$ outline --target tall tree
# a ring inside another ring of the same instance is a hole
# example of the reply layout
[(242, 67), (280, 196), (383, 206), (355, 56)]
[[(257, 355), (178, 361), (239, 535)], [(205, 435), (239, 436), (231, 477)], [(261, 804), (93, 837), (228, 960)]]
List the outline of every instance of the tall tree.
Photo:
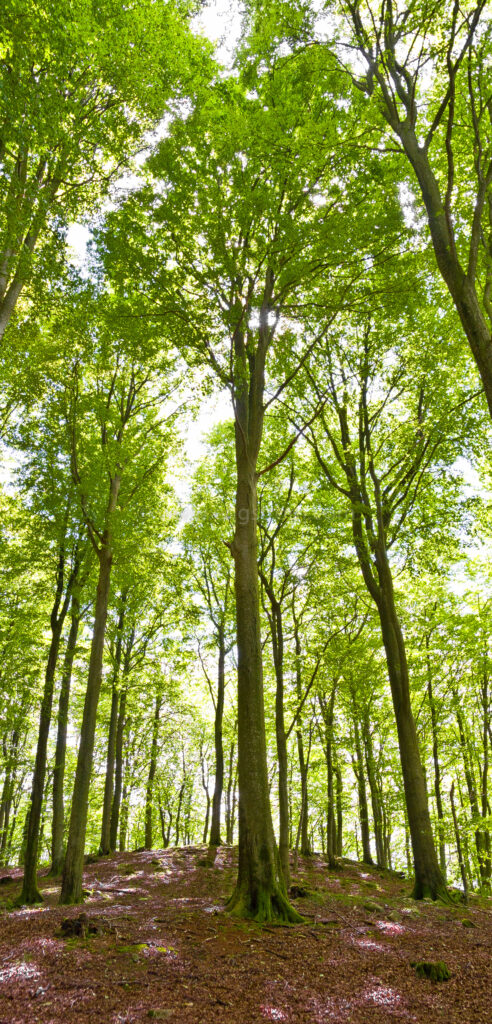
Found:
[[(164, 371), (165, 359), (157, 355), (158, 370), (152, 366), (149, 350), (147, 366), (142, 366), (137, 338), (133, 332), (130, 343), (107, 333), (103, 305), (96, 303), (94, 310), (94, 335), (87, 339), (83, 371), (79, 359), (73, 365), (67, 396), (67, 437), (70, 448), (72, 472), (89, 538), (97, 558), (98, 574), (91, 649), (61, 893), (61, 903), (81, 902), (82, 894), (82, 871), (97, 710), (99, 698), (112, 569), (121, 521), (126, 514), (127, 538), (137, 540), (139, 521), (145, 522), (145, 500), (149, 501), (149, 486), (161, 470), (166, 453), (165, 403), (166, 391), (156, 386), (156, 373)], [(107, 482), (106, 493), (100, 486), (105, 478)], [(136, 512), (136, 495), (139, 506)]]
[[(408, 348), (405, 362), (401, 364), (396, 345), (392, 360), (382, 352), (380, 335), (369, 322), (339, 339), (333, 338), (327, 352), (325, 386), (328, 405), (311, 431), (311, 443), (320, 468), (326, 479), (349, 501), (353, 540), (364, 582), (378, 612), (394, 706), (415, 867), (414, 895), (418, 898), (445, 895), (445, 885), (436, 855), (429, 813), (426, 788), (412, 708), (406, 647), (396, 601), (390, 549), (401, 542), (401, 532), (416, 503), (438, 449), (442, 455), (446, 437), (446, 420), (451, 414), (452, 391), (448, 397), (442, 392), (442, 420), (432, 418), (429, 406), (430, 370), (417, 388), (411, 374)], [(413, 408), (404, 412), (400, 403), (408, 388)], [(310, 374), (317, 398), (321, 384), (319, 369), (316, 378)], [(397, 439), (395, 416), (402, 420)]]
[[(328, 155), (318, 147), (330, 134), (330, 118), (325, 112), (327, 96), (335, 106), (339, 99), (339, 86), (327, 70), (305, 64), (301, 73), (245, 67), (240, 81), (219, 81), (199, 101), (191, 118), (176, 122), (148, 166), (159, 185), (154, 193), (147, 189), (134, 197), (109, 223), (104, 240), (105, 266), (119, 286), (130, 290), (138, 280), (155, 298), (145, 316), (166, 317), (186, 340), (189, 360), (209, 362), (218, 382), (230, 392), (234, 418), (236, 479), (235, 520), (230, 548), (234, 561), (238, 660), (238, 727), (240, 852), (238, 882), (231, 904), (232, 911), (262, 919), (277, 916), (298, 919), (282, 893), (268, 794), (257, 563), (257, 479), (269, 467), (260, 465), (265, 411), (287, 390), (319, 338), (315, 331), (302, 346), (290, 320), (308, 300), (307, 289), (322, 267), (330, 265), (333, 317), (341, 302), (341, 288), (362, 271), (356, 259), (347, 267), (340, 255), (340, 227), (345, 195), (336, 173), (344, 171), (336, 143)], [(327, 194), (319, 203), (320, 179), (325, 183)], [(139, 243), (146, 236), (145, 253)]]

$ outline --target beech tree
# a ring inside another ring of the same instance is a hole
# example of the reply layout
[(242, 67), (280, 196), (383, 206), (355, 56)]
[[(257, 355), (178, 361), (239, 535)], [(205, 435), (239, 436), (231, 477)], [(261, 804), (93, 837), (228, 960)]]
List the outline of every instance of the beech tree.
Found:
[[(69, 365), (64, 397), (65, 453), (70, 465), (72, 481), (80, 506), (80, 513), (97, 560), (98, 575), (90, 662), (62, 885), (62, 902), (80, 901), (88, 797), (108, 606), (115, 539), (119, 516), (144, 489), (152, 476), (160, 470), (165, 454), (165, 431), (162, 412), (153, 411), (166, 397), (161, 389), (154, 389), (152, 400), (150, 394), (154, 381), (150, 362), (142, 369), (125, 339), (114, 339), (108, 334), (104, 318), (107, 313), (102, 302), (92, 304), (88, 293), (83, 296), (84, 318), (92, 311), (92, 335), (84, 334), (84, 327), (77, 335), (77, 315), (64, 322), (62, 312), (55, 329), (69, 331), (78, 339), (78, 349)], [(59, 583), (55, 605), (54, 639), (58, 642), (61, 632), (58, 609), (63, 592)], [(30, 901), (37, 896), (26, 889), (22, 898)], [(70, 593), (64, 597), (63, 612), (68, 612)], [(43, 730), (44, 760), (48, 725)], [(52, 673), (50, 668), (50, 710), (52, 693)], [(159, 371), (163, 369), (163, 357), (158, 358)], [(107, 478), (106, 494), (102, 485)], [(80, 297), (72, 295), (75, 304)]]
[[(344, 288), (363, 271), (363, 259), (343, 260), (339, 250), (341, 216), (348, 197), (337, 176), (344, 173), (336, 144), (328, 153), (319, 146), (330, 134), (330, 115), (325, 111), (328, 100), (336, 106), (338, 91), (329, 68), (303, 65), (303, 71), (251, 69), (246, 62), (242, 82), (220, 81), (206, 95), (201, 95), (193, 116), (174, 122), (169, 139), (160, 144), (148, 168), (158, 187), (137, 193), (109, 223), (102, 242), (103, 263), (118, 287), (131, 290), (136, 279), (154, 297), (145, 317), (165, 317), (186, 339), (189, 360), (207, 362), (220, 385), (229, 391), (233, 407), (237, 480), (235, 520), (230, 548), (234, 560), (238, 657), (238, 732), (240, 808), (240, 853), (238, 882), (231, 908), (264, 920), (276, 915), (296, 918), (285, 899), (279, 874), (269, 805), (264, 732), (262, 668), (257, 569), (256, 489), (258, 477), (269, 469), (260, 459), (265, 411), (288, 389), (320, 335), (314, 330), (301, 348), (292, 321), (309, 302), (316, 302), (314, 281), (328, 271), (333, 318), (341, 305)], [(353, 186), (359, 196), (364, 183), (361, 177)], [(125, 262), (120, 261), (125, 238)], [(149, 219), (155, 227), (149, 238)]]
[[(338, 340), (332, 338), (327, 353), (325, 385), (328, 405), (334, 416), (324, 409), (309, 436), (321, 470), (329, 481), (350, 502), (353, 540), (365, 585), (378, 610), (395, 711), (415, 867), (415, 895), (419, 898), (425, 895), (435, 897), (444, 891), (444, 882), (435, 852), (424, 778), (411, 705), (406, 649), (395, 601), (393, 578), (389, 552), (401, 539), (401, 533), (429, 474), (433, 459), (443, 456), (447, 438), (446, 425), (433, 415), (428, 388), (432, 377), (430, 367), (417, 388), (408, 374), (411, 356), (408, 348), (402, 363), (396, 345), (391, 360), (383, 346), (378, 347), (371, 323), (355, 326), (355, 334)], [(450, 399), (441, 391), (441, 417), (451, 416)], [(414, 409), (404, 412), (400, 404), (409, 389)], [(318, 368), (316, 379), (310, 375), (317, 396), (321, 382)], [(398, 415), (401, 445), (395, 429), (394, 415)], [(461, 407), (471, 396), (460, 396), (456, 406)]]
[(0, 339), (4, 334), (24, 285), (34, 279), (41, 282), (53, 264), (53, 254), (68, 223), (99, 205), (116, 173), (121, 173), (142, 145), (142, 134), (156, 126), (183, 69), (190, 44), (186, 26), (187, 5), (173, 2), (141, 3), (137, 11), (107, 0), (96, 7), (87, 0), (79, 0), (76, 6), (63, 0), (40, 4), (37, 0), (7, 0), (2, 8), (0, 142)]
[(232, 505), (233, 485), (229, 472), (232, 437), (227, 436), (223, 445), (221, 433), (212, 437), (210, 466), (199, 468), (195, 475), (192, 496), (193, 517), (185, 526), (183, 537), (188, 558), (196, 567), (191, 574), (193, 595), (200, 595), (203, 611), (200, 617), (205, 619), (206, 631), (212, 628), (213, 652), (217, 658), (217, 682), (214, 686), (209, 674), (207, 655), (211, 645), (209, 640), (199, 635), (197, 640), (199, 656), (214, 708), (214, 734), (215, 766), (209, 842), (212, 848), (221, 845), (221, 808), (224, 785), (223, 725), (226, 678), (226, 659), (233, 645), (231, 632), (232, 618), (231, 609), (233, 598), (231, 558), (226, 546)]

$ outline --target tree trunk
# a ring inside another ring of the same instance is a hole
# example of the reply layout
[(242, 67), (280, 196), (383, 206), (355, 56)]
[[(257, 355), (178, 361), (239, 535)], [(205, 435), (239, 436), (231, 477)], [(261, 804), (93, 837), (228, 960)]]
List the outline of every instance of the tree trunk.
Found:
[(468, 900), (468, 882), (462, 850), (458, 820), (454, 800), (454, 783), (453, 781), (450, 792), (450, 799), (455, 836), (457, 848), (457, 853), (461, 877), (462, 879), (465, 902)]
[(180, 829), (180, 824), (181, 812), (185, 787), (185, 781), (183, 781), (179, 791), (178, 798), (178, 803), (175, 822), (175, 845), (179, 847)]
[(224, 777), (223, 728), (224, 695), (225, 689), (225, 651), (224, 630), (222, 626), (218, 633), (219, 647), (217, 690), (217, 698), (215, 712), (214, 733), (215, 755), (215, 776), (209, 844), (215, 848), (221, 844), (221, 807)]
[(264, 577), (265, 588), (270, 602), (271, 610), (269, 614), (274, 665), (276, 681), (275, 710), (275, 721), (278, 773), (279, 827), (279, 855), (285, 891), (290, 887), (289, 845), (289, 810), (288, 787), (288, 760), (284, 710), (284, 648), (282, 610), (280, 603), (276, 600), (273, 589)]
[(411, 705), (408, 667), (404, 640), (394, 601), (393, 586), (386, 554), (379, 551), (380, 596), (378, 607), (396, 722), (402, 771), (415, 871), (414, 899), (447, 897), (445, 882), (437, 858), (430, 819), (427, 795), (416, 729)]
[(111, 812), (110, 831), (110, 851), (116, 850), (121, 801), (122, 799), (122, 790), (124, 767), (124, 737), (126, 721), (126, 706), (127, 688), (125, 683), (122, 688), (119, 697), (119, 705), (115, 747), (115, 767), (114, 790)]
[(250, 917), (260, 922), (276, 919), (299, 921), (301, 916), (290, 906), (283, 892), (283, 879), (274, 836), (269, 798), (264, 715), (263, 680), (258, 584), (256, 523), (257, 509), (255, 458), (252, 465), (249, 451), (245, 449), (243, 433), (236, 419), (237, 488), (236, 495), (236, 529), (231, 549), (234, 557), (238, 662), (238, 752), (239, 796), (239, 862), (236, 888), (228, 907), (235, 915)]
[(357, 783), (360, 829), (361, 829), (362, 859), (363, 863), (370, 865), (374, 863), (372, 856), (370, 843), (369, 820), (366, 785), (365, 779), (364, 764), (360, 739), (359, 725), (357, 717), (357, 711), (354, 696), (353, 698), (353, 711), (354, 741), (356, 758), (354, 760), (354, 767)]
[(427, 672), (427, 677), (428, 681), (427, 688), (431, 717), (433, 763), (434, 767), (434, 787), (438, 824), (439, 852), (439, 858), (441, 870), (444, 878), (446, 877), (446, 854), (444, 836), (444, 816), (441, 786), (441, 770), (439, 757), (438, 727), (436, 710), (433, 692), (432, 678), (429, 651), (429, 638), (427, 634), (426, 638)]
[(324, 739), (324, 745), (327, 776), (327, 807), (326, 840), (326, 854), (328, 865), (333, 868), (336, 866), (337, 836), (337, 829), (335, 815), (334, 784), (333, 753), (333, 718), (336, 687), (334, 682), (332, 689), (328, 704), (324, 696), (319, 695), (319, 702), (323, 718), (325, 734)]
[[(309, 823), (308, 816), (309, 809), (308, 802), (308, 759), (305, 758), (302, 731), (302, 720), (298, 714), (296, 733), (301, 783), (300, 839), (300, 851), (303, 856), (309, 856), (311, 852), (308, 830)], [(301, 675), (301, 644), (297, 620), (294, 614), (295, 655), (296, 673), (296, 686), (298, 705), (300, 709), (303, 695), (303, 691)]]
[(444, 210), (444, 206), (438, 183), (431, 166), (427, 152), (418, 142), (413, 129), (401, 127), (398, 132), (410, 162), (414, 169), (420, 188), (426, 211), (432, 241), (438, 267), (451, 296), (461, 322), (481, 378), (490, 414), (492, 417), (492, 342), (490, 325), (486, 321), (478, 299), (475, 280), (464, 272), (457, 255), (454, 237)]
[(486, 866), (487, 855), (486, 838), (482, 829), (478, 824), (481, 816), (476, 786), (465, 729), (464, 721), (461, 711), (457, 706), (456, 711), (461, 750), (463, 759), (465, 778), (472, 815), (475, 827), (475, 843), (478, 861), (480, 880), (481, 885), (487, 887), (488, 881)]
[(226, 793), (226, 842), (230, 845), (233, 841), (233, 823), (232, 800), (232, 795), (234, 780), (234, 762), (235, 744), (233, 740), (230, 746), (229, 764), (228, 773), (228, 779)]
[(483, 759), (480, 782), (481, 798), (481, 813), (484, 820), (483, 837), (484, 856), (481, 866), (481, 874), (482, 886), (487, 893), (490, 888), (490, 884), (492, 868), (490, 834), (487, 822), (490, 813), (488, 797), (489, 747), (489, 729), (490, 725), (489, 716), (489, 678), (486, 670), (484, 670), (481, 689), (483, 721), (482, 725)]
[(363, 730), (365, 757), (372, 807), (376, 849), (377, 864), (379, 868), (387, 868), (384, 845), (383, 824), (380, 799), (377, 779), (369, 717), (367, 707), (364, 711), (362, 724)]
[(7, 747), (7, 739), (4, 737), (4, 751), (6, 755), (6, 760), (5, 775), (0, 804), (0, 864), (8, 863), (9, 831), (9, 824), (14, 794), (17, 763), (17, 756), (19, 740), (19, 734), (16, 728), (10, 733), (10, 743)]
[(66, 756), (66, 747), (68, 716), (72, 671), (80, 621), (80, 607), (77, 595), (73, 593), (71, 601), (71, 624), (65, 653), (59, 698), (55, 763), (53, 772), (51, 860), (50, 874), (57, 876), (61, 873), (63, 867), (64, 851), (64, 783)]
[(118, 839), (119, 851), (122, 852), (126, 849), (127, 843), (127, 838), (129, 815), (129, 803), (131, 788), (131, 781), (129, 777), (129, 760), (128, 756), (122, 773), (123, 777), (121, 804), (121, 809), (119, 817), (119, 834)]
[(146, 791), (145, 814), (145, 850), (152, 850), (153, 830), (153, 796), (154, 782), (157, 765), (158, 737), (161, 702), (161, 698), (157, 696), (155, 700), (155, 706), (153, 722), (151, 748), (148, 777)]
[(122, 651), (122, 632), (124, 623), (126, 594), (121, 594), (121, 605), (118, 618), (114, 667), (112, 681), (112, 695), (108, 736), (105, 783), (103, 805), (100, 847), (100, 855), (108, 855), (111, 850), (111, 814), (113, 799), (114, 774), (119, 701), (119, 680)]
[(166, 826), (164, 810), (160, 802), (159, 807), (163, 848), (167, 849), (169, 845), (173, 818), (171, 810), (166, 807), (166, 812), (168, 815), (168, 821)]
[(60, 902), (65, 905), (82, 902), (82, 882), (84, 853), (88, 808), (88, 802), (98, 702), (100, 693), (105, 634), (110, 588), (112, 557), (111, 548), (107, 540), (98, 551), (99, 563), (99, 575), (96, 598), (94, 622), (86, 693), (73, 794), (67, 848), (63, 872)]
[(343, 852), (343, 783), (341, 769), (338, 764), (335, 769), (337, 782), (336, 789), (337, 822), (337, 842), (336, 851), (337, 857), (341, 857)]
[(35, 765), (32, 783), (31, 796), (28, 816), (24, 864), (23, 886), (19, 899), (19, 904), (32, 904), (40, 902), (42, 898), (37, 885), (38, 844), (46, 774), (47, 748), (51, 719), (55, 673), (62, 630), (70, 598), (66, 595), (60, 610), (63, 595), (65, 562), (64, 543), (61, 544), (59, 556), (56, 593), (51, 615), (51, 632), (52, 636), (45, 674), (45, 681), (41, 707)]

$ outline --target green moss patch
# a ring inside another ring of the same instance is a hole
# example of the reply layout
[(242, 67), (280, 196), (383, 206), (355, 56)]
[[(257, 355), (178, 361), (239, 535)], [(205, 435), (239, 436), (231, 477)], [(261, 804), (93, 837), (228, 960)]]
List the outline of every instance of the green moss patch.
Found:
[(451, 973), (446, 964), (442, 961), (430, 962), (432, 961), (423, 961), (421, 962), (413, 962), (412, 965), (418, 977), (427, 979), (433, 982), (442, 982), (450, 979)]

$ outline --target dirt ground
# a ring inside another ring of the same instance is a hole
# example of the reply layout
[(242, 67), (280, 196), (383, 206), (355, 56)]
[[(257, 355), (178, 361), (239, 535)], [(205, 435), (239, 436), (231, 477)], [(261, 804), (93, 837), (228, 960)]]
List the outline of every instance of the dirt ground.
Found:
[[(297, 1024), (388, 1024), (399, 1021), (423, 1024), (492, 1024), (492, 967), (491, 963), (492, 901), (473, 901), (470, 907), (414, 903), (409, 896), (409, 883), (373, 868), (346, 862), (331, 872), (317, 855), (300, 863), (297, 881), (309, 891), (294, 902), (308, 923), (292, 927), (259, 926), (230, 919), (222, 908), (235, 880), (234, 851), (220, 847), (213, 869), (202, 866), (204, 847), (116, 855), (88, 865), (83, 879), (88, 892), (84, 907), (58, 908), (59, 884), (45, 876), (41, 880), (45, 903), (40, 907), (0, 911), (0, 1024), (136, 1024), (154, 1019), (179, 1024), (258, 1024), (267, 1020)], [(100, 930), (86, 938), (63, 938), (58, 934), (64, 917), (78, 918), (82, 909)], [(418, 977), (412, 964), (420, 960), (444, 961), (452, 974), (448, 981), (437, 983)], [(0, 904), (7, 908), (19, 889), (20, 871), (11, 869), (0, 883)]]

